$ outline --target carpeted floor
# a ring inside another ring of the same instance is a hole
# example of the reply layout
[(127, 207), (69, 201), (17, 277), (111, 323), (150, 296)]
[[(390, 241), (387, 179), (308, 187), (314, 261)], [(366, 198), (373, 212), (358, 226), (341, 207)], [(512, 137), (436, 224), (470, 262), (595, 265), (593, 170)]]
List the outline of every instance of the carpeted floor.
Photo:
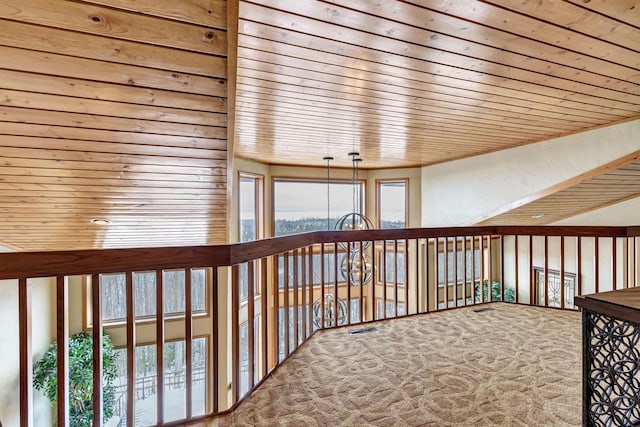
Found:
[(287, 361), (231, 415), (208, 424), (223, 426), (555, 426), (581, 425), (581, 326), (580, 313), (499, 303), (482, 306), (487, 311), (475, 312), (473, 307), (365, 325), (377, 327), (378, 331), (350, 336), (349, 331), (363, 326), (317, 333), (300, 351)]

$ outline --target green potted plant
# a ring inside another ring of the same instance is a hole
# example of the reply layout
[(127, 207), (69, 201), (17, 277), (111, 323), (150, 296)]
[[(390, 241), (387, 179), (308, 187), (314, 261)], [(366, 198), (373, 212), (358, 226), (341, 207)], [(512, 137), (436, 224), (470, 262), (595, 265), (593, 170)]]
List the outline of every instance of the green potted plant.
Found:
[[(83, 427), (92, 425), (93, 397), (93, 343), (92, 334), (82, 332), (69, 337), (69, 385), (70, 425)], [(34, 366), (33, 373), (33, 384), (36, 389), (43, 392), (53, 407), (57, 398), (57, 343), (53, 342), (47, 351)], [(103, 337), (102, 353), (103, 359), (103, 415), (105, 420), (109, 420), (113, 415), (113, 411), (115, 400), (115, 391), (112, 384), (117, 375), (116, 356), (110, 337), (105, 333)]]

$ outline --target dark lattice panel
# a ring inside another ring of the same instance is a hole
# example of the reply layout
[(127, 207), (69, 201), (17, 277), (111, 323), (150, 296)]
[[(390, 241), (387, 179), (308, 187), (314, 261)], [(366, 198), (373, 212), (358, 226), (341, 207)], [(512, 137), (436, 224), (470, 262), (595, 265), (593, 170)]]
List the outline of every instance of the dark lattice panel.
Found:
[(589, 420), (588, 425), (601, 426), (627, 426), (640, 425), (640, 325), (615, 319), (598, 313), (586, 312), (587, 344), (588, 381), (587, 398)]

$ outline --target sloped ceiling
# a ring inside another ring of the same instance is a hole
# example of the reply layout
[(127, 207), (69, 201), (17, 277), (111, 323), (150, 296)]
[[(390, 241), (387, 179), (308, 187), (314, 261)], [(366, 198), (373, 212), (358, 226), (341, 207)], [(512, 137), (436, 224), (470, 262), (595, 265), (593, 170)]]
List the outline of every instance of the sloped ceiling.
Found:
[[(0, 183), (0, 244), (20, 250), (39, 250), (222, 243), (226, 239), (227, 91), (227, 12), (225, 0), (94, 0), (90, 1), (2, 0), (0, 7)], [(105, 218), (112, 222), (107, 226), (90, 224), (91, 218)]]
[(578, 215), (635, 198), (640, 197), (640, 152), (636, 152), (616, 161), (559, 184), (506, 206), (490, 215), (487, 219), (477, 221), (477, 225), (548, 225)]

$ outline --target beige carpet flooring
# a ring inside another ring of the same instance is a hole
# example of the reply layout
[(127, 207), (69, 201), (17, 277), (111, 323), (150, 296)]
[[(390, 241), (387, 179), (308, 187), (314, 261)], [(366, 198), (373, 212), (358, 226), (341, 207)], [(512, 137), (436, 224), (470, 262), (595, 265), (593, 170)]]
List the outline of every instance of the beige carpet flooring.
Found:
[(348, 330), (363, 329), (359, 326), (317, 333), (302, 349), (288, 360), (230, 415), (208, 424), (222, 426), (558, 426), (581, 425), (581, 326), (580, 313), (500, 303), (481, 306), (492, 310), (477, 312), (472, 307), (365, 325), (377, 327), (378, 331), (359, 335), (350, 335)]

